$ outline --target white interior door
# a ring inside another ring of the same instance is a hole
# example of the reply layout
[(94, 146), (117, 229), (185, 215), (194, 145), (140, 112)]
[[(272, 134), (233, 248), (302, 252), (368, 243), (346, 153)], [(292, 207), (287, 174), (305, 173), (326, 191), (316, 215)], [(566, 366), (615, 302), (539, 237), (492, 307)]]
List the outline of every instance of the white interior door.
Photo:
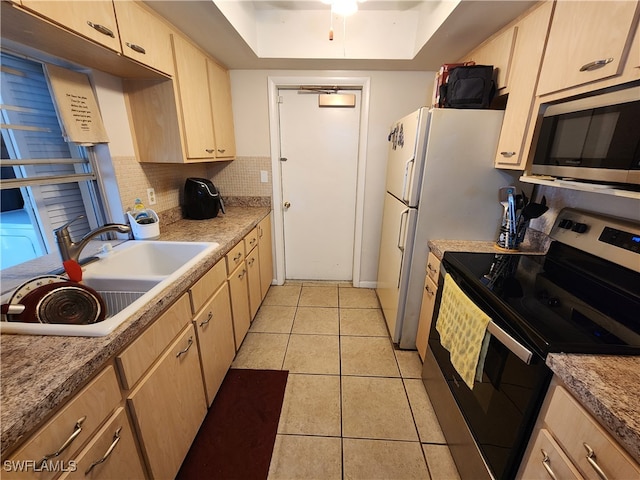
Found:
[(351, 281), (353, 276), (357, 181), (361, 98), (360, 91), (349, 91), (356, 95), (356, 108), (319, 108), (317, 94), (300, 93), (296, 90), (280, 89), (279, 113), (281, 157), (281, 177), (286, 279), (336, 280)]

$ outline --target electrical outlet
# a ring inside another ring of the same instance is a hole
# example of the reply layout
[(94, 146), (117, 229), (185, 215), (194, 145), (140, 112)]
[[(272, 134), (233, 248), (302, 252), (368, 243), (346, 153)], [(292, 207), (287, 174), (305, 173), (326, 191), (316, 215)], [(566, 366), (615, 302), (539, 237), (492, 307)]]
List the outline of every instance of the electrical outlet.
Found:
[(268, 171), (261, 170), (260, 173), (260, 179), (261, 183), (268, 183)]
[(154, 188), (148, 188), (147, 190), (148, 204), (151, 205), (155, 205), (156, 203), (156, 199), (155, 192)]

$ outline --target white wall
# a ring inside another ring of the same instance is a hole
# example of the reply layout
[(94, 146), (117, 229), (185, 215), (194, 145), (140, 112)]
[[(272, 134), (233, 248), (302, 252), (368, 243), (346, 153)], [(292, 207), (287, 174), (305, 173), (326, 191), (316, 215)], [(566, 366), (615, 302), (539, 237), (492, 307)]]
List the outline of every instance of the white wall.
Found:
[(418, 108), (427, 104), (432, 91), (432, 84), (435, 72), (343, 71), (293, 71), (271, 70), (231, 70), (231, 80), (237, 156), (271, 156), (271, 147), (269, 137), (268, 76), (290, 77), (370, 77), (370, 102), (368, 144), (364, 146), (367, 156), (365, 178), (363, 240), (360, 278), (363, 283), (375, 282), (377, 277), (377, 265), (380, 236), (386, 167), (388, 130), (392, 122)]

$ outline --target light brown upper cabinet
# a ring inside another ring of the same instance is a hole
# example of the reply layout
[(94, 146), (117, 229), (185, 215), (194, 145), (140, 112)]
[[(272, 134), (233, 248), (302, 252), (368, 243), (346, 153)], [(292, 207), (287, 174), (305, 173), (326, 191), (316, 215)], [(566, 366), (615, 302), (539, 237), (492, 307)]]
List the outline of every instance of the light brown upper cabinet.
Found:
[(111, 1), (71, 1), (67, 2), (51, 1), (22, 0), (23, 6), (47, 18), (115, 51), (121, 52), (114, 6)]
[(544, 2), (519, 21), (515, 26), (517, 33), (509, 80), (509, 93), (495, 160), (495, 166), (501, 168), (523, 170), (526, 164), (525, 143), (532, 137), (531, 113), (534, 102), (534, 94), (544, 50), (545, 40), (549, 27), (553, 6), (553, 2)]
[(498, 95), (502, 94), (503, 90), (507, 89), (510, 69), (517, 32), (516, 28), (512, 27), (504, 31), (489, 39), (460, 60), (460, 62), (474, 61), (476, 65), (493, 65), (494, 69), (494, 78)]
[(235, 157), (235, 139), (229, 74), (227, 70), (211, 60), (207, 59), (209, 90), (213, 119), (213, 123), (215, 138), (215, 156), (220, 159), (231, 158)]
[(172, 32), (168, 25), (166, 24), (139, 2), (135, 1), (115, 0), (114, 3), (122, 47), (122, 52), (126, 56), (166, 74), (173, 75), (174, 70), (170, 36)]
[(215, 156), (215, 142), (212, 111), (208, 85), (207, 59), (201, 51), (185, 39), (179, 35), (172, 35), (172, 39), (177, 86), (185, 147), (187, 159), (204, 159), (213, 160)]
[(537, 92), (539, 96), (618, 75), (623, 71), (625, 55), (629, 47), (633, 34), (632, 28), (637, 20), (639, 5), (638, 1), (606, 1), (564, 1), (556, 3), (547, 46), (544, 57)]

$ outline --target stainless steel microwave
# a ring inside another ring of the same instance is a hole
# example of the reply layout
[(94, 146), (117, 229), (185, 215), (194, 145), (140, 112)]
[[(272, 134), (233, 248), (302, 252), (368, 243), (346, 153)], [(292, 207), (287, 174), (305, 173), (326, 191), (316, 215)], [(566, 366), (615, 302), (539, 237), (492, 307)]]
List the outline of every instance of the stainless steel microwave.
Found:
[(599, 182), (640, 185), (640, 86), (633, 87), (549, 106), (544, 112), (535, 151), (531, 172), (535, 174)]

